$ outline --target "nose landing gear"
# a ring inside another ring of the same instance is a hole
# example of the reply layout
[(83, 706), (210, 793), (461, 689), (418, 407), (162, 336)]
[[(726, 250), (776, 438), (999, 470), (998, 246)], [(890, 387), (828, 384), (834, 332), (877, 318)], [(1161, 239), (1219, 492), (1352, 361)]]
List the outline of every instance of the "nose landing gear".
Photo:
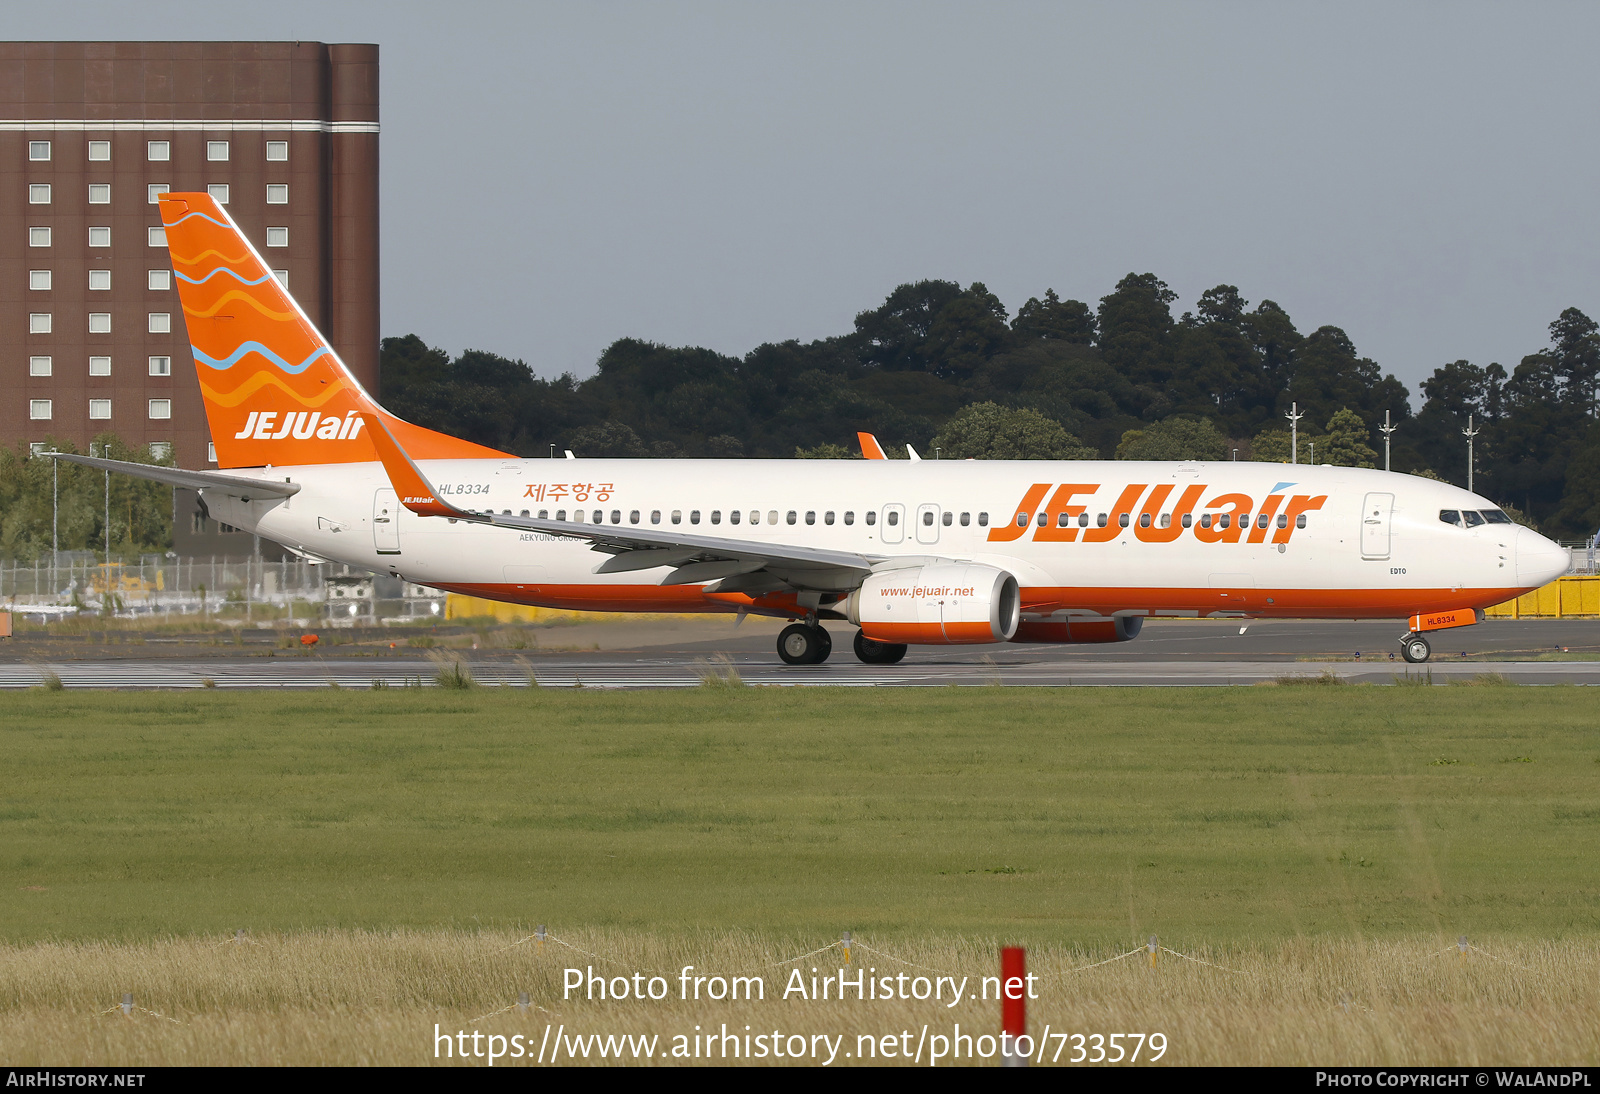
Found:
[(777, 650), (780, 657), (787, 665), (821, 664), (831, 654), (832, 642), (828, 632), (820, 626), (812, 624), (794, 623), (782, 630), (777, 641)]
[(1402, 656), (1409, 663), (1418, 664), (1427, 662), (1431, 655), (1431, 647), (1426, 638), (1419, 634), (1412, 632), (1401, 638)]

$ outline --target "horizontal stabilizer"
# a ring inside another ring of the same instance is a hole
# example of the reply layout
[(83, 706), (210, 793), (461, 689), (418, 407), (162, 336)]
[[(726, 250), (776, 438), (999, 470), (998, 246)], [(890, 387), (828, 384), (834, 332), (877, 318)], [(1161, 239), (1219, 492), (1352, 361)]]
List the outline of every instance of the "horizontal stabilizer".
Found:
[(76, 454), (47, 452), (40, 454), (51, 458), (107, 471), (112, 471), (180, 487), (217, 492), (247, 500), (256, 497), (289, 497), (299, 492), (302, 486), (293, 482), (192, 470), (91, 457)]

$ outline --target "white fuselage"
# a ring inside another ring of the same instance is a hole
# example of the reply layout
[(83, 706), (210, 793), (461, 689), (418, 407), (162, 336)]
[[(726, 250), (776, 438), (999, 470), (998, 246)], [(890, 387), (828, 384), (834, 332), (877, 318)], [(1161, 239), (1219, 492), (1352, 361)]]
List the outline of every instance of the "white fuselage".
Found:
[[(1532, 531), (1507, 523), (1447, 524), (1440, 511), (1494, 511), (1493, 503), (1446, 483), (1372, 470), (1256, 463), (515, 459), (418, 462), (442, 500), (463, 509), (850, 551), (873, 557), (927, 556), (985, 563), (1011, 572), (1021, 586), (1023, 618), (1032, 620), (1121, 615), (1403, 617), (1419, 612), (1487, 606), (1548, 582), (1566, 569), (1566, 552)], [(206, 501), (214, 517), (321, 558), (403, 577), (416, 583), (514, 602), (596, 610), (733, 611), (747, 603), (736, 597), (706, 596), (701, 584), (662, 586), (669, 569), (595, 574), (607, 557), (581, 540), (415, 515), (398, 504), (383, 467), (376, 462), (234, 471), (302, 485), (293, 498), (245, 501), (209, 492)]]

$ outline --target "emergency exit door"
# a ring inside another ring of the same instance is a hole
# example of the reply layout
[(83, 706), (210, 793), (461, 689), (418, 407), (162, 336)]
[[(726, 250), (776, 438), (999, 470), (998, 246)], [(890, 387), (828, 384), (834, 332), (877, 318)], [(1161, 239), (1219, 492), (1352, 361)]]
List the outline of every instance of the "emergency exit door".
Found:
[(1391, 520), (1394, 496), (1390, 493), (1370, 493), (1365, 496), (1361, 520), (1360, 539), (1363, 559), (1381, 560), (1390, 558)]
[(373, 532), (376, 551), (380, 554), (401, 554), (398, 523), (398, 501), (396, 492), (392, 489), (378, 489), (375, 494), (373, 517)]

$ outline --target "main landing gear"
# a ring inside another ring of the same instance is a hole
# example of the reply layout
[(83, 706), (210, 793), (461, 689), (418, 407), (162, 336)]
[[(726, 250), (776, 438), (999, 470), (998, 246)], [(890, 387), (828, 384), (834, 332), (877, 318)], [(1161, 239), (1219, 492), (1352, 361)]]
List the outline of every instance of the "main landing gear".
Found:
[(832, 642), (828, 632), (817, 624), (794, 623), (782, 630), (777, 641), (777, 650), (780, 657), (787, 665), (821, 664), (831, 654)]
[(906, 644), (895, 644), (876, 641), (866, 637), (863, 632), (858, 630), (854, 639), (854, 651), (859, 660), (866, 664), (877, 665), (888, 665), (900, 662), (906, 656), (907, 648)]
[(1412, 632), (1401, 638), (1402, 656), (1406, 662), (1418, 664), (1427, 662), (1431, 655), (1431, 647), (1427, 639), (1420, 634)]

